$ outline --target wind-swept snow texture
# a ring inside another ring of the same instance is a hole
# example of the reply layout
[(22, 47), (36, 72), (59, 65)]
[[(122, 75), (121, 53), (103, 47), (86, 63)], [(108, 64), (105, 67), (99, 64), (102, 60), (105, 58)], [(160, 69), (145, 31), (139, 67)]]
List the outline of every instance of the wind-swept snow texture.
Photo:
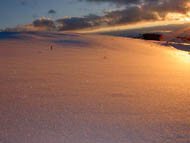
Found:
[(61, 34), (53, 33), (18, 33), (0, 34), (0, 143), (190, 143), (190, 55), (186, 52), (178, 50), (174, 48), (157, 44), (150, 41), (107, 36), (95, 35)]

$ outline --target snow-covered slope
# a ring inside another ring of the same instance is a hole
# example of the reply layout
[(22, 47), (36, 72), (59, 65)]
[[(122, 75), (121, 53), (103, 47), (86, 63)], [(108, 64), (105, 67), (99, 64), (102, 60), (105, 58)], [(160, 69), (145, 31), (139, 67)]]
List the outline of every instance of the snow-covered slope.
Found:
[[(190, 142), (190, 55), (186, 52), (180, 51), (170, 47), (161, 46), (150, 41), (98, 35), (90, 35), (46, 33), (12, 33), (7, 37), (4, 33), (0, 40), (0, 142), (3, 143), (186, 143)], [(52, 45), (53, 50), (49, 49)]]

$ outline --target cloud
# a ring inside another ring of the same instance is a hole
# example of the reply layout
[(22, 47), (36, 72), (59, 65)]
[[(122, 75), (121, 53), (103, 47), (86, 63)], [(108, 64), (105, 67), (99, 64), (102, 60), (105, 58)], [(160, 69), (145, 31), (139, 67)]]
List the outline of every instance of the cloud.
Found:
[(113, 20), (112, 21), (111, 24), (128, 24), (142, 21), (146, 21), (165, 20), (168, 13), (176, 13), (187, 14), (190, 10), (190, 1), (188, 0), (81, 0), (79, 1), (98, 2), (108, 2), (118, 4), (125, 6), (125, 9), (121, 10), (117, 10), (108, 12), (106, 12), (104, 17), (106, 17)]
[(60, 24), (60, 28), (59, 29), (60, 31), (65, 30), (74, 30), (83, 28), (87, 28), (101, 25), (103, 23), (98, 22), (101, 18), (102, 17), (92, 14), (82, 17), (68, 17), (60, 19), (59, 18), (56, 22)]
[[(119, 4), (122, 5), (122, 9), (115, 10), (111, 11), (105, 11), (104, 15), (100, 16), (94, 14), (90, 14), (82, 17), (66, 17), (58, 19), (54, 21), (52, 19), (46, 18), (40, 18), (34, 21), (34, 22), (27, 26), (27, 28), (31, 29), (35, 29), (55, 31), (76, 30), (80, 29), (107, 26), (124, 25), (136, 23), (144, 21), (156, 21), (167, 20), (167, 18), (168, 14), (172, 13), (176, 13), (186, 15), (190, 12), (190, 1), (188, 0), (78, 0), (80, 1), (93, 2), (92, 4), (96, 3), (94, 2), (101, 3), (106, 2), (113, 3), (117, 5)], [(48, 10), (48, 14), (56, 14), (56, 11), (52, 9)]]
[(27, 24), (23, 26), (19, 26), (12, 28), (7, 28), (2, 31), (12, 32), (15, 31), (13, 32), (17, 31), (15, 32), (24, 31), (54, 31), (58, 30), (56, 29), (57, 27), (55, 23), (52, 19), (43, 17), (41, 18), (40, 18), (36, 20), (29, 24)]
[(141, 21), (152, 21), (159, 20), (160, 18), (157, 14), (153, 12), (148, 10), (144, 11), (142, 8), (138, 7), (131, 7), (123, 10), (117, 11), (106, 12), (108, 13), (104, 16), (110, 19), (110, 23), (108, 23), (112, 25), (123, 24), (128, 24), (135, 23)]
[(54, 9), (50, 9), (48, 12), (48, 14), (56, 14), (56, 11)]
[(121, 10), (107, 11), (106, 10), (103, 16), (100, 16), (92, 14), (91, 14), (81, 17), (67, 17), (59, 19), (53, 22), (57, 24), (57, 28), (59, 31), (72, 30), (87, 28), (95, 27), (108, 26), (122, 25), (127, 24), (131, 24), (140, 22), (145, 21), (155, 21), (164, 20), (168, 19), (166, 18), (168, 13), (177, 13), (186, 14), (189, 12), (190, 8), (190, 4), (189, 0), (80, 0), (78, 1), (99, 2), (97, 3), (104, 2), (108, 2), (117, 4), (121, 4), (126, 7), (125, 8)]
[(63, 26), (59, 29), (62, 30), (73, 30), (83, 28), (90, 27), (90, 25), (87, 19), (78, 17), (70, 17), (72, 18), (67, 18), (59, 19), (56, 21), (62, 25)]
[(148, 10), (147, 9), (158, 13), (160, 16), (164, 15), (164, 16), (169, 13), (181, 13), (185, 14), (190, 11), (190, 1), (188, 0), (159, 0), (152, 2), (150, 0), (146, 0), (147, 2), (143, 6), (144, 10)]
[(49, 18), (41, 17), (43, 18), (40, 18), (34, 21), (33, 23), (34, 27), (40, 27), (51, 28), (55, 28), (56, 27), (54, 21)]
[[(78, 18), (79, 17), (74, 17), (62, 19), (56, 21), (62, 24), (62, 28), (59, 30), (72, 30), (76, 29), (87, 28), (97, 26), (113, 26), (118, 25), (131, 24), (140, 22), (145, 21), (155, 21), (166, 20), (169, 13), (180, 13), (185, 15), (186, 14), (190, 11), (190, 1), (188, 0), (86, 0), (84, 1), (93, 2), (109, 2), (117, 4), (121, 4), (126, 7), (125, 8), (121, 10), (107, 11), (106, 10), (104, 16), (90, 15), (86, 16)], [(83, 1), (85, 0), (81, 0), (79, 1)]]

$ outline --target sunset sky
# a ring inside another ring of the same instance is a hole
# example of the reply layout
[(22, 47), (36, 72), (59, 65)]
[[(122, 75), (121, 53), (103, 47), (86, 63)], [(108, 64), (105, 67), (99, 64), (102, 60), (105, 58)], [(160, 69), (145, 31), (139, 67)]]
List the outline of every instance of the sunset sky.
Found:
[(70, 30), (74, 30), (90, 28), (97, 28), (118, 26), (129, 26), (133, 25), (138, 26), (139, 23), (142, 26), (158, 24), (171, 23), (190, 22), (190, 0), (2, 0), (0, 6), (0, 29), (4, 29), (10, 27), (16, 27), (16, 29), (41, 30), (41, 29), (50, 30), (56, 30), (61, 31)]

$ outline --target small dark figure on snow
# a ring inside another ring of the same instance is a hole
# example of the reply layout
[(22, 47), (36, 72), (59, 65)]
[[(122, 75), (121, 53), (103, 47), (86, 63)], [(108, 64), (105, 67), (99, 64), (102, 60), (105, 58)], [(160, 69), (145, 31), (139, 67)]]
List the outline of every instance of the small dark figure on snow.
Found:
[(50, 46), (50, 50), (52, 51), (53, 50), (53, 46)]

